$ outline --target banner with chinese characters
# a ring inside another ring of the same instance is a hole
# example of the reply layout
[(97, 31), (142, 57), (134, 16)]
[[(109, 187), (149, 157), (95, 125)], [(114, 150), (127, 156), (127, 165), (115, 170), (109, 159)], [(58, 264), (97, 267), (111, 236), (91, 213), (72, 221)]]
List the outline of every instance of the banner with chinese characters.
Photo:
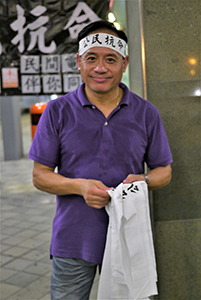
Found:
[(37, 94), (37, 95), (57, 93), (58, 94), (65, 94), (77, 88), (81, 83), (81, 78), (76, 66), (77, 41), (77, 37), (80, 30), (89, 23), (101, 19), (106, 19), (109, 7), (109, 0), (88, 0), (84, 1), (72, 0), (1, 0), (0, 5), (0, 39), (1, 95), (17, 95), (21, 94), (28, 95)]

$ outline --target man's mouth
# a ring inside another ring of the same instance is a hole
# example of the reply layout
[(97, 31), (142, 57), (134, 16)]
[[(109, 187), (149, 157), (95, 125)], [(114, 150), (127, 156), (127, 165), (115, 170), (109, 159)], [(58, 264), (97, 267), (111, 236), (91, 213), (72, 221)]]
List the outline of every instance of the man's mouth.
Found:
[(107, 78), (93, 77), (93, 80), (97, 82), (102, 83), (108, 80), (108, 78)]

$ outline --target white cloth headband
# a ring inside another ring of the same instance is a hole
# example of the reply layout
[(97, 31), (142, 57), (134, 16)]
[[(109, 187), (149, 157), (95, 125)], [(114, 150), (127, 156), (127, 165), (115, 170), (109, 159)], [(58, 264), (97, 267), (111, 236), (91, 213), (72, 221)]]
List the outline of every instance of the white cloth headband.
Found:
[(122, 39), (118, 37), (114, 36), (110, 34), (104, 33), (95, 33), (88, 36), (87, 36), (81, 40), (80, 39), (79, 46), (79, 55), (82, 55), (84, 52), (93, 47), (106, 47), (116, 51), (122, 55), (124, 58), (126, 55), (126, 42)]

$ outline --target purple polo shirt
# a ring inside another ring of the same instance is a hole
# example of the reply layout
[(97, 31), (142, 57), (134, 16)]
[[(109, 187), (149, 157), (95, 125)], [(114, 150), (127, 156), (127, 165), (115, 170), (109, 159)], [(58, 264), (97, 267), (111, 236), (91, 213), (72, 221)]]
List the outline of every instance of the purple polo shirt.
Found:
[[(138, 174), (143, 173), (144, 160), (151, 169), (169, 164), (173, 161), (163, 125), (157, 109), (149, 102), (132, 93), (123, 83), (119, 84), (124, 91), (123, 97), (120, 103), (106, 119), (101, 111), (89, 102), (84, 94), (84, 82), (78, 89), (55, 100), (49, 102), (40, 120), (28, 157), (37, 162), (53, 168), (58, 166), (58, 173), (69, 178), (82, 178), (99, 180), (109, 187), (115, 187), (125, 179), (129, 173)], [(89, 207), (81, 196), (75, 195), (68, 195), (64, 196), (57, 196), (57, 209), (53, 224), (53, 228), (50, 254), (54, 256), (80, 258), (90, 262), (101, 263), (103, 255), (108, 222), (108, 216), (104, 209), (97, 209)]]

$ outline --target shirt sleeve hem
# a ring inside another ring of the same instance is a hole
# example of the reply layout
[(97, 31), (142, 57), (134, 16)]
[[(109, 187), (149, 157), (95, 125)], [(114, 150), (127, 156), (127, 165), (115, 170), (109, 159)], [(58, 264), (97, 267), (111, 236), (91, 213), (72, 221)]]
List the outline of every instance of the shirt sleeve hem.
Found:
[(159, 164), (153, 164), (155, 165), (149, 164), (147, 163), (149, 168), (152, 169), (154, 169), (160, 167), (164, 167), (172, 163), (173, 162), (172, 158), (163, 162), (157, 163)]
[(45, 165), (49, 167), (54, 168), (58, 165), (57, 164), (46, 160), (42, 158), (36, 156), (30, 153), (28, 154), (28, 158), (33, 160), (41, 164)]

